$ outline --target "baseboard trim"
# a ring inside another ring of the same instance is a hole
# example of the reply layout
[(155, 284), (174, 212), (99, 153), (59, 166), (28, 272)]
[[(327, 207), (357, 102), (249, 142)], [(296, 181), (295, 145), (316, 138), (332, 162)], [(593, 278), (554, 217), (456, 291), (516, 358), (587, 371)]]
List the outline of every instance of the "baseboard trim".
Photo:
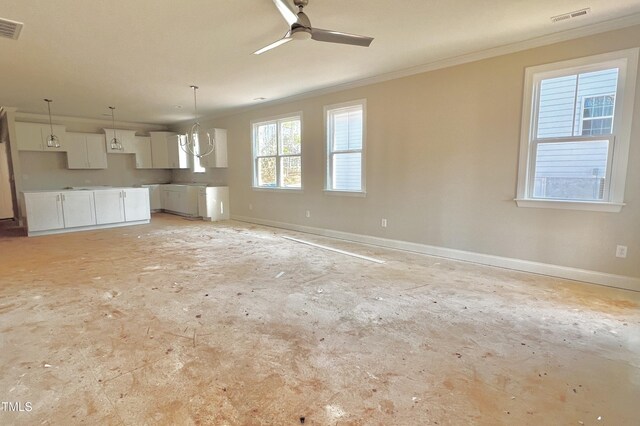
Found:
[(230, 219), (238, 221), (257, 224), (329, 237), (376, 246), (407, 251), (468, 262), (554, 277), (601, 285), (632, 291), (640, 292), (640, 279), (633, 277), (611, 274), (595, 271), (498, 256), (403, 241), (314, 227), (243, 216), (232, 215)]
[(65, 228), (49, 230), (37, 231), (28, 231), (28, 237), (33, 237), (49, 235), (68, 233), (88, 231), (121, 227), (140, 225), (145, 224), (149, 224), (151, 220), (147, 219), (147, 220), (132, 221), (126, 222), (120, 222), (108, 224), (94, 225), (81, 227)]

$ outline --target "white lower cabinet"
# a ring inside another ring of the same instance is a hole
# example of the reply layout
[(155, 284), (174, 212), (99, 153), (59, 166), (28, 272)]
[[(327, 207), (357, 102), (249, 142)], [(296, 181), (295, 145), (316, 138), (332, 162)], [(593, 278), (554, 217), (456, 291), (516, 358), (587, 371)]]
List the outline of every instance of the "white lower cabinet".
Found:
[(229, 187), (200, 187), (198, 197), (198, 216), (202, 216), (204, 220), (216, 221), (229, 219), (230, 217), (228, 205), (229, 205)]
[(60, 193), (54, 192), (42, 192), (40, 193), (31, 193), (25, 194), (25, 201), (28, 229), (29, 233), (38, 231), (64, 229), (64, 221), (62, 205), (62, 198)]
[(106, 189), (108, 190), (95, 191), (96, 220), (98, 225), (125, 222), (122, 189)]
[(189, 185), (174, 185), (171, 184), (162, 186), (163, 210), (188, 216), (198, 216), (198, 187)]
[(133, 221), (150, 220), (150, 211), (149, 194), (147, 188), (130, 188), (128, 189), (123, 189), (124, 207), (124, 213), (125, 221), (129, 222)]
[(64, 227), (67, 228), (89, 226), (96, 225), (95, 207), (94, 200), (94, 191), (67, 191), (62, 193), (61, 192), (64, 223)]
[(24, 192), (24, 197), (26, 209), (28, 234), (29, 236), (80, 230), (94, 229), (132, 224), (149, 223), (150, 217), (148, 188), (113, 188), (115, 189), (55, 191)]

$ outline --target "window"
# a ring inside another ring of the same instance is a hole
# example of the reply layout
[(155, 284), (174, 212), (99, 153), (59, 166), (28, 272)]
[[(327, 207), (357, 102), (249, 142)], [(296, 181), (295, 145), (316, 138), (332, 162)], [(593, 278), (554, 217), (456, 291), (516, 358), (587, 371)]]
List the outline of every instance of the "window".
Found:
[[(195, 139), (194, 148), (194, 152), (192, 155), (192, 169), (193, 173), (204, 173), (207, 171), (203, 165), (202, 167), (201, 158), (196, 154), (199, 154), (201, 148), (199, 142), (198, 133), (194, 133), (193, 136)], [(205, 145), (208, 143), (205, 139)]]
[(618, 211), (622, 208), (628, 155), (638, 59), (638, 48), (625, 51), (616, 52), (559, 63), (527, 68), (525, 75), (525, 85), (517, 201), (519, 206), (533, 207), (569, 208), (605, 211)]
[(326, 190), (330, 191), (353, 192), (364, 193), (365, 188), (364, 183), (363, 152), (365, 144), (365, 100), (325, 107), (326, 119), (327, 159)]
[(260, 122), (253, 124), (254, 187), (261, 188), (301, 189), (301, 116), (297, 115)]

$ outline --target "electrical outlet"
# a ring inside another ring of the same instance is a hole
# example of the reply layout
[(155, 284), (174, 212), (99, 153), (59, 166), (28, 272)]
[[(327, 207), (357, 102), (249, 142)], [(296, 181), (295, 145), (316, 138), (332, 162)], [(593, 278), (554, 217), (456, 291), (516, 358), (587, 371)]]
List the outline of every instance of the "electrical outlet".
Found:
[(306, 217), (309, 218), (310, 218), (311, 215), (309, 210), (306, 210)]
[(249, 210), (253, 210), (253, 206), (250, 202), (249, 206)]
[(616, 257), (621, 258), (626, 258), (627, 256), (627, 246), (618, 245), (616, 249)]
[(386, 218), (382, 218), (381, 221), (381, 227), (386, 228), (387, 226), (387, 220)]

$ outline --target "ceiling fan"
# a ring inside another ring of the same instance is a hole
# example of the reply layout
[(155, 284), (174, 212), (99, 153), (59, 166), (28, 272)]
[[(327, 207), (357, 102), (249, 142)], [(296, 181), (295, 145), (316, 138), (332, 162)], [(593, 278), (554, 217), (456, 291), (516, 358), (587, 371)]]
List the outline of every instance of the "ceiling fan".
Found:
[(337, 43), (367, 47), (371, 44), (374, 38), (335, 31), (313, 28), (307, 15), (303, 12), (303, 8), (308, 4), (308, 0), (292, 0), (298, 9), (297, 13), (292, 9), (287, 0), (272, 0), (290, 27), (290, 29), (283, 38), (269, 45), (254, 52), (254, 54), (258, 55), (284, 44), (292, 40), (303, 40), (312, 39), (317, 41)]

